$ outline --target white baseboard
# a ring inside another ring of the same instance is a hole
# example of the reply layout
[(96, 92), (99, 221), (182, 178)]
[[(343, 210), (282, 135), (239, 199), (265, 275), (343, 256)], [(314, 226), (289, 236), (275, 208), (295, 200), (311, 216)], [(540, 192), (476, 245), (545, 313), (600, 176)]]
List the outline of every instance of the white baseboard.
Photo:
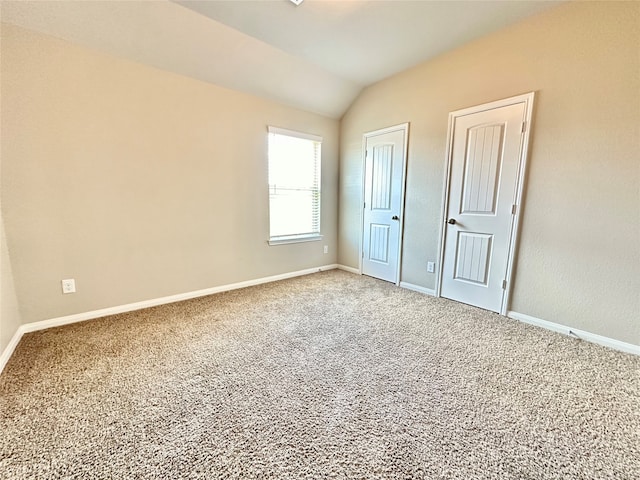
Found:
[(537, 326), (569, 336), (614, 349), (622, 352), (640, 355), (640, 346), (624, 342), (607, 337), (584, 331), (563, 325), (541, 319), (524, 314), (512, 311), (507, 311), (507, 317), (532, 325)]
[[(27, 333), (45, 329), (98, 318), (102, 317), (185, 300), (286, 279), (334, 269), (340, 269), (351, 273), (360, 274), (357, 269), (337, 264), (331, 264), (318, 267), (266, 277), (164, 297), (113, 307), (24, 324), (19, 327), (4, 350), (0, 355), (0, 374), (9, 360), (23, 335)], [(640, 355), (640, 346), (624, 342), (533, 317), (513, 311), (508, 311), (507, 316), (513, 319), (571, 336), (631, 354)], [(426, 294), (434, 297), (436, 291), (406, 282), (400, 282), (400, 287)]]
[(338, 264), (331, 264), (318, 267), (240, 282), (174, 295), (86, 312), (34, 322), (21, 325), (16, 332), (9, 343), (0, 356), (0, 374), (13, 353), (23, 334), (46, 329), (108, 316), (181, 301), (223, 292), (277, 281), (310, 274), (339, 268)]
[(430, 296), (435, 296), (435, 290), (426, 288), (413, 284), (407, 282), (403, 282), (401, 281), (399, 285), (401, 287), (410, 290), (418, 292), (429, 295)]
[(16, 331), (11, 339), (0, 356), (0, 374), (1, 374), (5, 366), (11, 357), (23, 335), (24, 332), (21, 325)]
[(351, 273), (360, 275), (360, 271), (356, 268), (351, 267), (343, 265), (338, 264), (336, 268)]

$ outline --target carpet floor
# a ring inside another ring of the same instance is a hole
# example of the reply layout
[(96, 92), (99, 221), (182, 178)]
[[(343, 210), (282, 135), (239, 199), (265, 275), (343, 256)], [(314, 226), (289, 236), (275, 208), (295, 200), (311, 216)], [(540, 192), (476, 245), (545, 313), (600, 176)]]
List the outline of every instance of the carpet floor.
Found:
[(5, 479), (178, 479), (640, 479), (640, 358), (536, 328), (472, 307), (402, 289), (384, 282), (339, 271), (331, 271), (32, 333), (24, 336), (0, 378), (0, 478)]

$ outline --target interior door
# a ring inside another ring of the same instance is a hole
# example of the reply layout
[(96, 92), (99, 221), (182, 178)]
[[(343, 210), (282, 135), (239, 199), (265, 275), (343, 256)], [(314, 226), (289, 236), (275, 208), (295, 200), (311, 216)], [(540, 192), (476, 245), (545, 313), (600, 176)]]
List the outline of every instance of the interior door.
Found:
[(516, 199), (519, 194), (519, 179), (526, 110), (526, 102), (521, 102), (455, 117), (451, 145), (449, 188), (445, 222), (444, 246), (441, 287), (441, 296), (500, 313), (507, 285), (507, 275), (514, 218), (517, 211)]
[(395, 283), (399, 282), (399, 265), (401, 244), (404, 173), (406, 158), (405, 146), (408, 125), (403, 125), (395, 129), (387, 129), (365, 135), (366, 143), (363, 218), (362, 273), (374, 277)]

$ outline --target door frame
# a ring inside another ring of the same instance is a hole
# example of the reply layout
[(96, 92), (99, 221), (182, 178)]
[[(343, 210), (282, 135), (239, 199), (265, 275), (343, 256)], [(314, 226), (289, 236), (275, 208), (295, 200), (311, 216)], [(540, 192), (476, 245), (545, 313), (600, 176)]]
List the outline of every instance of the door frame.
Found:
[(438, 273), (436, 279), (436, 297), (441, 297), (441, 289), (443, 270), (445, 239), (446, 232), (445, 225), (449, 203), (453, 145), (453, 136), (457, 118), (464, 116), (520, 103), (524, 103), (525, 107), (524, 134), (521, 138), (520, 149), (520, 155), (518, 161), (515, 198), (514, 200), (515, 210), (512, 216), (508, 247), (507, 269), (505, 273), (506, 286), (501, 303), (500, 315), (506, 315), (509, 307), (512, 289), (512, 277), (518, 243), (520, 220), (530, 139), (535, 91), (523, 94), (450, 112), (448, 120), (447, 145), (444, 175), (442, 207), (440, 219), (440, 230), (438, 250)]
[(360, 210), (360, 216), (359, 257), (359, 264), (358, 271), (361, 276), (363, 270), (362, 266), (364, 251), (363, 247), (364, 229), (364, 212), (366, 180), (366, 158), (367, 154), (366, 147), (368, 138), (396, 131), (403, 131), (403, 141), (404, 145), (402, 155), (401, 203), (400, 207), (399, 218), (398, 260), (395, 277), (395, 285), (399, 287), (401, 270), (404, 224), (404, 212), (406, 189), (406, 175), (408, 156), (409, 122), (404, 123), (372, 131), (363, 134), (362, 155), (362, 186), (360, 202), (361, 207)]

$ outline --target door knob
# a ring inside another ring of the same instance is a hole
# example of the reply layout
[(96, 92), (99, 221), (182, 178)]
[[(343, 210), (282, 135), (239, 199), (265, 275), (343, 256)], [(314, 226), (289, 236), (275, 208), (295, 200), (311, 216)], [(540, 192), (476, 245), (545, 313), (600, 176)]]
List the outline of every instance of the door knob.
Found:
[(447, 223), (451, 225), (455, 225), (456, 224), (456, 220), (452, 218), (450, 219), (449, 219)]
[(399, 220), (399, 217), (397, 215), (393, 215), (395, 216), (392, 216), (392, 220)]

